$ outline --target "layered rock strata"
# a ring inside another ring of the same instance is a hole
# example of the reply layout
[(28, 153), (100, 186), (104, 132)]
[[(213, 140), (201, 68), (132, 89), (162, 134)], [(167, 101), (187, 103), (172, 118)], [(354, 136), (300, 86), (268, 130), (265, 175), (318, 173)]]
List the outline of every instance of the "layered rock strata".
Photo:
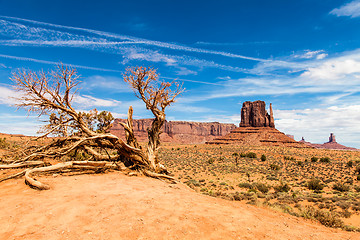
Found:
[(220, 137), (206, 143), (209, 144), (233, 144), (246, 145), (269, 146), (303, 147), (311, 147), (309, 146), (298, 142), (294, 140), (294, 139), (275, 129), (275, 126), (272, 107), (270, 103), (270, 113), (269, 115), (265, 109), (265, 102), (261, 101), (250, 102), (248, 101), (243, 103), (243, 106), (241, 110), (241, 121), (238, 128), (233, 130), (228, 134), (223, 137)]
[(268, 127), (275, 128), (275, 126), (272, 108), (272, 104), (270, 104), (270, 114), (268, 114), (265, 108), (265, 102), (263, 101), (258, 100), (253, 102), (248, 101), (244, 102), (241, 111), (241, 120), (240, 127)]
[[(232, 124), (227, 124), (216, 122), (197, 122), (175, 121), (165, 121), (160, 137), (163, 142), (188, 143), (190, 144), (201, 143), (205, 143), (206, 141), (210, 141), (217, 137), (224, 136), (232, 130), (236, 128), (236, 125)], [(133, 121), (134, 131), (135, 136), (137, 137), (138, 141), (147, 141), (147, 130), (151, 125), (153, 119), (138, 119)], [(125, 140), (125, 134), (123, 128), (119, 122), (125, 122), (125, 119), (115, 119), (113, 126), (110, 130), (111, 133)]]

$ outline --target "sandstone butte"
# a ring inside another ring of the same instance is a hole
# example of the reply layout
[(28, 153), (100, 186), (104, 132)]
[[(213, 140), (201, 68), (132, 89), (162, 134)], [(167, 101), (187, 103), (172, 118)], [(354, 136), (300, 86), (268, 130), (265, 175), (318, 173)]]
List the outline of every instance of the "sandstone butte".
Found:
[(264, 101), (257, 100), (259, 101), (252, 102), (248, 101), (243, 103), (241, 111), (241, 121), (239, 127), (233, 130), (229, 133), (222, 137), (216, 138), (212, 141), (208, 141), (207, 144), (238, 144), (249, 145), (272, 146), (281, 146), (292, 147), (307, 148), (311, 146), (296, 141), (292, 138), (286, 135), (275, 128), (274, 118), (272, 109), (272, 105), (270, 103), (270, 114), (268, 114), (265, 108), (266, 106)]

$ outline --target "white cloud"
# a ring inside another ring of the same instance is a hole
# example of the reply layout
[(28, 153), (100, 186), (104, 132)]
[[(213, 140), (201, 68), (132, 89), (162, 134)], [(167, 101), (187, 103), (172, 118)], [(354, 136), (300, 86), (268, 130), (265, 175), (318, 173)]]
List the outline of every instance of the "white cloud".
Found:
[(360, 15), (360, 0), (355, 0), (353, 1), (348, 3), (338, 8), (333, 9), (330, 13), (331, 14), (338, 16), (348, 16), (352, 18), (359, 17)]
[(118, 105), (122, 103), (121, 102), (116, 100), (109, 100), (97, 98), (87, 95), (76, 95), (73, 100), (74, 104), (75, 104), (82, 107), (83, 108), (105, 107), (113, 107)]
[(17, 104), (19, 102), (15, 99), (13, 98), (19, 97), (19, 93), (8, 87), (0, 85), (0, 104), (13, 105)]
[(176, 74), (179, 75), (184, 75), (182, 76), (187, 75), (197, 75), (197, 72), (184, 67), (178, 67), (179, 70), (176, 71)]
[(300, 53), (293, 55), (293, 58), (304, 59), (311, 59), (315, 58), (318, 59), (322, 59), (326, 57), (328, 55), (322, 50), (312, 51), (310, 50), (306, 50), (302, 53)]
[(337, 137), (337, 141), (341, 144), (351, 143), (356, 144), (356, 147), (360, 147), (360, 141), (357, 136), (357, 133), (360, 132), (360, 126), (357, 121), (360, 117), (360, 105), (347, 105), (349, 106), (341, 107), (333, 106), (325, 108), (319, 108), (299, 110), (280, 110), (274, 109), (275, 123), (277, 128), (285, 133), (294, 135), (297, 140), (301, 140), (301, 137), (305, 137), (305, 140), (315, 143), (325, 143), (330, 133), (334, 133)]
[(343, 79), (351, 74), (355, 79), (359, 78), (360, 70), (360, 61), (354, 59), (348, 58), (350, 59), (335, 59), (327, 61), (323, 63), (319, 66), (307, 68), (309, 69), (300, 76), (313, 79), (324, 80), (334, 80)]

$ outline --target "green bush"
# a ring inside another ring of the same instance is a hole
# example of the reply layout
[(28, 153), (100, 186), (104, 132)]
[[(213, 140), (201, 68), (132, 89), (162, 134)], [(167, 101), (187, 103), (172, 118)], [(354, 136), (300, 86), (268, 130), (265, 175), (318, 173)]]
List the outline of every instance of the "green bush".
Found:
[(313, 190), (322, 190), (324, 187), (324, 185), (322, 185), (320, 180), (318, 179), (314, 179), (316, 178), (309, 180), (307, 183), (307, 185), (308, 189)]
[(238, 185), (240, 188), (244, 188), (251, 189), (253, 188), (252, 184), (245, 182), (241, 182), (243, 183), (239, 183)]
[(322, 157), (321, 159), (320, 157), (320, 162), (329, 163), (330, 161), (329, 157)]
[(349, 191), (350, 188), (351, 187), (343, 183), (338, 182), (333, 185), (333, 189), (338, 191), (343, 192)]
[(270, 190), (270, 187), (267, 185), (263, 183), (255, 183), (254, 186), (256, 189), (265, 194), (266, 193)]
[(322, 224), (329, 227), (339, 228), (343, 228), (344, 224), (342, 220), (340, 219), (336, 213), (317, 209), (311, 206), (307, 206), (301, 211), (300, 215), (305, 218), (310, 219), (316, 220), (320, 222)]
[(7, 141), (6, 138), (0, 138), (0, 149), (8, 149), (10, 145)]
[(317, 162), (318, 160), (318, 158), (316, 157), (312, 157), (311, 160), (311, 162)]
[(275, 192), (286, 192), (290, 191), (291, 187), (286, 183), (282, 183), (279, 185), (274, 187)]
[(280, 170), (281, 167), (275, 164), (270, 164), (270, 169), (275, 170)]
[(257, 158), (257, 157), (256, 153), (252, 152), (250, 152), (246, 154), (246, 157), (251, 158)]
[(267, 158), (266, 157), (264, 154), (262, 154), (261, 159), (261, 161), (266, 161)]

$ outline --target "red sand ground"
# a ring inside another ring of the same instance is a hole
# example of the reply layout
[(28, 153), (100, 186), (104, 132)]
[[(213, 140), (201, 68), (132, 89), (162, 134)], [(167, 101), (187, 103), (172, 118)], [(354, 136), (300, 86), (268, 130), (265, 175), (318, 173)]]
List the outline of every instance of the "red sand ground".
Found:
[(196, 193), (182, 184), (169, 184), (153, 179), (142, 177), (129, 177), (119, 173), (110, 173), (99, 175), (88, 175), (44, 177), (39, 178), (51, 186), (51, 190), (45, 191), (39, 191), (32, 189), (25, 185), (23, 179), (11, 180), (0, 184), (0, 223), (0, 239), (104, 239), (251, 239), (315, 239), (349, 239), (353, 240), (360, 239), (360, 234), (325, 227), (317, 223), (277, 212), (272, 210), (206, 196)]

